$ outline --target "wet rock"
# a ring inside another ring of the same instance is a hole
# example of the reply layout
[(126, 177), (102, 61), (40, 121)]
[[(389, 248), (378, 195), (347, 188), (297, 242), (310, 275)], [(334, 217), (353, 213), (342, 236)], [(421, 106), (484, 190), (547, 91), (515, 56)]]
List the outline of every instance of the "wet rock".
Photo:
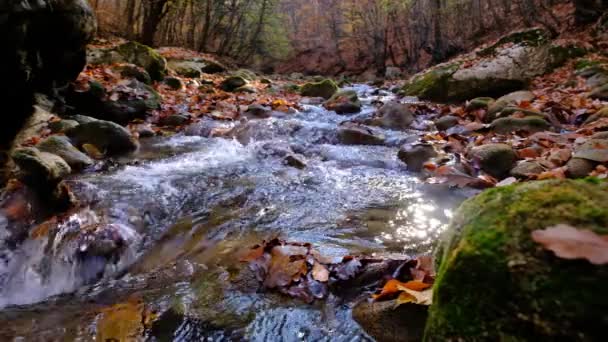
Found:
[(585, 124), (589, 124), (594, 122), (600, 119), (604, 118), (608, 118), (608, 107), (604, 107), (596, 113), (590, 116), (584, 123)]
[(65, 133), (78, 146), (85, 144), (89, 144), (94, 145), (98, 149), (108, 155), (120, 155), (129, 153), (135, 151), (139, 145), (133, 138), (128, 130), (121, 126), (112, 122), (99, 120), (79, 125)]
[(339, 141), (343, 144), (350, 145), (382, 145), (385, 141), (385, 137), (382, 135), (365, 126), (351, 123), (347, 123), (340, 126), (338, 130), (338, 137)]
[(487, 145), (478, 146), (471, 149), (468, 155), (470, 159), (477, 163), (481, 169), (496, 178), (502, 179), (507, 176), (515, 163), (517, 159), (517, 155), (510, 145), (502, 144), (485, 144)]
[(335, 82), (329, 79), (326, 79), (320, 82), (310, 83), (304, 84), (301, 88), (301, 95), (309, 97), (321, 97), (325, 99), (330, 99), (333, 95), (337, 93), (339, 89)]
[(361, 110), (361, 103), (356, 92), (351, 90), (346, 91), (342, 91), (335, 94), (327, 101), (325, 102), (324, 107), (328, 110), (334, 111), (338, 114), (350, 114), (359, 113)]
[(595, 170), (597, 163), (593, 161), (585, 159), (579, 158), (573, 158), (568, 161), (566, 165), (567, 169), (566, 174), (569, 178), (583, 178), (589, 176), (590, 173)]
[(220, 86), (221, 89), (228, 92), (232, 92), (239, 88), (244, 86), (248, 84), (248, 81), (244, 78), (240, 76), (230, 76), (223, 81)]
[(202, 69), (205, 65), (204, 63), (200, 62), (184, 60), (169, 60), (167, 64), (168, 68), (173, 71), (178, 75), (183, 77), (192, 78), (201, 78)]
[(163, 81), (163, 83), (170, 87), (171, 89), (176, 90), (182, 89), (184, 86), (183, 82), (179, 79), (174, 77), (166, 77)]
[(262, 84), (266, 84), (269, 85), (273, 84), (272, 80), (271, 80), (267, 78), (264, 78), (260, 80), (261, 85)]
[(608, 84), (608, 73), (599, 73), (589, 77), (586, 81), (586, 85), (590, 88), (597, 88), (602, 86), (606, 84)]
[(72, 169), (79, 170), (87, 167), (93, 164), (93, 160), (73, 146), (70, 141), (66, 136), (51, 136), (46, 139), (37, 145), (37, 148), (41, 151), (51, 153), (61, 157)]
[(459, 124), (459, 120), (458, 117), (452, 116), (445, 116), (435, 121), (435, 125), (438, 130), (440, 131), (444, 131), (455, 126)]
[(390, 102), (383, 105), (377, 112), (375, 117), (371, 120), (370, 124), (372, 125), (390, 129), (401, 130), (409, 128), (409, 127), (414, 120), (414, 115), (409, 109), (408, 105), (395, 102)]
[(50, 185), (52, 187), (57, 184), (65, 177), (71, 173), (71, 167), (60, 157), (51, 153), (41, 151), (35, 148), (28, 147), (18, 149), (14, 151), (11, 157), (23, 174), (25, 182), (36, 186), (46, 186)]
[(113, 48), (90, 48), (87, 54), (87, 62), (94, 65), (104, 64), (127, 63), (136, 65), (145, 69), (153, 80), (160, 81), (165, 77), (167, 64), (166, 60), (155, 50), (145, 45), (135, 42), (128, 42)]
[(301, 156), (290, 154), (291, 155), (287, 155), (284, 159), (285, 164), (292, 167), (299, 169), (303, 169), (307, 166), (305, 162)]
[(152, 79), (146, 70), (142, 68), (135, 65), (120, 65), (116, 69), (122, 77), (135, 79), (145, 84), (150, 85), (152, 84)]
[(148, 138), (153, 137), (157, 134), (156, 133), (150, 126), (150, 125), (145, 124), (145, 125), (142, 124), (137, 127), (137, 132), (140, 138)]
[(549, 130), (551, 126), (549, 123), (542, 118), (538, 117), (528, 117), (522, 118), (510, 117), (494, 120), (490, 126), (493, 131), (500, 134), (507, 134), (512, 132), (516, 132), (523, 131), (531, 133)]
[(408, 144), (401, 147), (398, 153), (398, 158), (406, 164), (409, 171), (415, 172), (419, 172), (423, 170), (424, 164), (432, 158), (436, 157), (437, 153), (432, 145), (428, 144)]
[(172, 114), (174, 115), (167, 116), (160, 119), (159, 120), (158, 124), (161, 126), (174, 127), (182, 126), (186, 124), (190, 121), (190, 115), (186, 114)]
[(479, 97), (472, 100), (468, 103), (466, 107), (467, 111), (471, 111), (481, 109), (486, 109), (495, 101), (493, 98), (489, 97)]
[(602, 139), (590, 139), (585, 142), (579, 146), (575, 148), (573, 158), (580, 158), (592, 161), (599, 162), (608, 162), (608, 140)]
[[(425, 339), (430, 341), (465, 340), (477, 335), (489, 340), (499, 340), (506, 337), (517, 341), (539, 340), (601, 340), (608, 323), (596, 317), (604, 317), (608, 301), (604, 285), (608, 278), (605, 265), (595, 265), (584, 259), (572, 260), (559, 257), (533, 240), (533, 232), (564, 224), (580, 230), (589, 230), (601, 236), (606, 234), (608, 223), (608, 191), (606, 182), (593, 181), (554, 180), (550, 181), (530, 182), (488, 190), (464, 203), (457, 211), (436, 255), (441, 263), (434, 287), (434, 296), (425, 330)], [(484, 284), (482, 292), (479, 288), (479, 284)], [(505, 305), (506, 293), (509, 304)]]
[(520, 161), (510, 172), (511, 176), (521, 179), (527, 179), (533, 176), (539, 175), (546, 170), (539, 162), (535, 161)]
[(66, 131), (79, 125), (80, 124), (76, 121), (72, 120), (60, 120), (56, 121), (53, 121), (48, 124), (48, 128), (50, 129), (52, 133), (63, 133)]
[(258, 104), (254, 104), (249, 106), (245, 113), (246, 116), (254, 118), (267, 118), (271, 117), (272, 113), (272, 109), (269, 107), (263, 106)]
[(428, 316), (428, 306), (411, 304), (397, 305), (396, 300), (377, 302), (363, 301), (356, 305), (353, 310), (353, 319), (358, 322), (365, 331), (377, 341), (388, 342), (395, 342), (422, 341), (423, 337), (425, 323)]

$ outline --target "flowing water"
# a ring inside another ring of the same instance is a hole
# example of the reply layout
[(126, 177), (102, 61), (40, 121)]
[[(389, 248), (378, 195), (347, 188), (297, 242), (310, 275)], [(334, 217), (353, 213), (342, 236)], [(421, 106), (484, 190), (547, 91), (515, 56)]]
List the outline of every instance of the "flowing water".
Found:
[[(68, 220), (50, 230), (43, 224), (19, 247), (2, 246), (0, 271), (0, 340), (139, 340), (162, 341), (238, 340), (259, 341), (353, 341), (370, 339), (350, 317), (352, 302), (335, 297), (310, 305), (272, 293), (249, 290), (246, 281), (235, 276), (240, 266), (237, 253), (262, 241), (277, 237), (294, 242), (309, 242), (326, 257), (338, 259), (343, 256), (361, 254), (379, 256), (428, 253), (445, 227), (454, 208), (469, 194), (436, 185), (425, 185), (397, 159), (398, 145), (417, 139), (417, 132), (381, 131), (387, 137), (385, 146), (345, 146), (336, 141), (337, 126), (343, 121), (370, 117), (374, 110), (373, 101), (390, 101), (391, 96), (366, 86), (355, 86), (364, 104), (363, 112), (354, 116), (340, 116), (317, 105), (304, 105), (301, 111), (292, 115), (233, 123), (203, 121), (189, 128), (185, 134), (143, 141), (141, 149), (134, 157), (112, 170), (82, 175), (71, 181), (76, 195), (91, 205), (73, 212)], [(236, 137), (208, 137), (212, 129), (225, 129), (241, 126)], [(302, 169), (285, 164), (285, 155), (295, 153), (308, 165)]]

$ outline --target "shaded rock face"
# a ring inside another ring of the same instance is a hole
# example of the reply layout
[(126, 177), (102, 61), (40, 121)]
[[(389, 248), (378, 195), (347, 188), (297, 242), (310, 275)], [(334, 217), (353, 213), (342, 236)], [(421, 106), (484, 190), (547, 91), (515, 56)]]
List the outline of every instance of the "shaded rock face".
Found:
[(83, 0), (2, 0), (0, 4), (0, 45), (2, 49), (0, 56), (0, 101), (6, 114), (3, 118), (3, 124), (0, 130), (0, 148), (5, 150), (32, 111), (33, 94), (37, 92), (51, 94), (57, 89), (75, 79), (86, 63), (86, 45), (92, 38), (96, 29), (95, 19), (87, 2)]

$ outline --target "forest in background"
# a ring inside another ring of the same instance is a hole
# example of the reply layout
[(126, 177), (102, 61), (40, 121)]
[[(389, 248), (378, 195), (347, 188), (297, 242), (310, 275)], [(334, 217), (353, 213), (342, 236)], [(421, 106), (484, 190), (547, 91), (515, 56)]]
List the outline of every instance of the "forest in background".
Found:
[(215, 54), (242, 64), (250, 65), (267, 72), (302, 72), (308, 74), (360, 74), (366, 72), (384, 76), (388, 67), (397, 67), (409, 73), (437, 63), (519, 27), (543, 26), (556, 35), (573, 24), (575, 1), (559, 0), (315, 0), (308, 1), (290, 0), (89, 0), (99, 17), (100, 32), (105, 35), (115, 35), (156, 46), (178, 46)]

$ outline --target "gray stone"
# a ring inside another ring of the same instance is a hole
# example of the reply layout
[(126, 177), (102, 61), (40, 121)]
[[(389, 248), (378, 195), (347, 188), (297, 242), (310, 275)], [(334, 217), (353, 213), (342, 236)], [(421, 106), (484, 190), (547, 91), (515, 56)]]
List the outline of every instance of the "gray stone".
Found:
[(133, 138), (128, 130), (121, 126), (112, 122), (99, 120), (79, 125), (65, 133), (79, 147), (85, 144), (89, 144), (93, 145), (102, 152), (108, 155), (117, 155), (126, 154), (135, 151), (139, 145)]
[(26, 181), (31, 184), (45, 186), (50, 185), (51, 187), (59, 183), (60, 181), (71, 173), (71, 168), (61, 157), (47, 152), (42, 152), (35, 148), (31, 147), (16, 149), (11, 156), (13, 160), (25, 176)]
[(341, 143), (348, 145), (382, 145), (385, 141), (385, 137), (382, 135), (365, 126), (351, 123), (347, 123), (340, 126), (338, 130), (338, 138)]
[(48, 128), (50, 129), (52, 133), (63, 133), (68, 130), (75, 127), (80, 124), (76, 121), (72, 120), (59, 120), (57, 121), (53, 121), (48, 124)]
[(438, 130), (440, 131), (444, 131), (455, 126), (459, 124), (459, 120), (457, 117), (453, 116), (445, 116), (435, 121), (435, 125)]
[(569, 178), (583, 178), (589, 176), (590, 173), (595, 170), (597, 163), (593, 161), (585, 159), (579, 158), (571, 158), (566, 165), (567, 169), (566, 174)]
[(509, 173), (514, 177), (521, 179), (527, 179), (533, 176), (539, 175), (546, 170), (539, 162), (535, 161), (520, 161)]
[(414, 115), (410, 110), (408, 105), (395, 102), (388, 102), (381, 107), (377, 112), (375, 117), (371, 120), (370, 124), (373, 125), (385, 128), (399, 130), (403, 130), (408, 128), (414, 120)]
[(324, 106), (327, 110), (334, 111), (338, 114), (350, 114), (359, 113), (361, 110), (361, 103), (356, 92), (351, 90), (343, 91), (334, 94), (329, 100), (325, 102)]
[(516, 132), (523, 131), (531, 133), (549, 130), (551, 126), (547, 121), (542, 118), (538, 117), (528, 117), (522, 118), (508, 117), (494, 120), (490, 126), (493, 131), (500, 134), (507, 134), (512, 132)]
[(73, 146), (68, 137), (64, 136), (51, 136), (39, 143), (36, 147), (41, 151), (51, 153), (61, 157), (72, 169), (79, 170), (87, 167), (93, 164), (93, 160)]
[(407, 166), (408, 170), (414, 172), (419, 172), (423, 170), (424, 164), (432, 158), (436, 157), (437, 153), (432, 145), (426, 144), (414, 144), (412, 145), (406, 145), (401, 148), (398, 153), (399, 159), (404, 162)]

